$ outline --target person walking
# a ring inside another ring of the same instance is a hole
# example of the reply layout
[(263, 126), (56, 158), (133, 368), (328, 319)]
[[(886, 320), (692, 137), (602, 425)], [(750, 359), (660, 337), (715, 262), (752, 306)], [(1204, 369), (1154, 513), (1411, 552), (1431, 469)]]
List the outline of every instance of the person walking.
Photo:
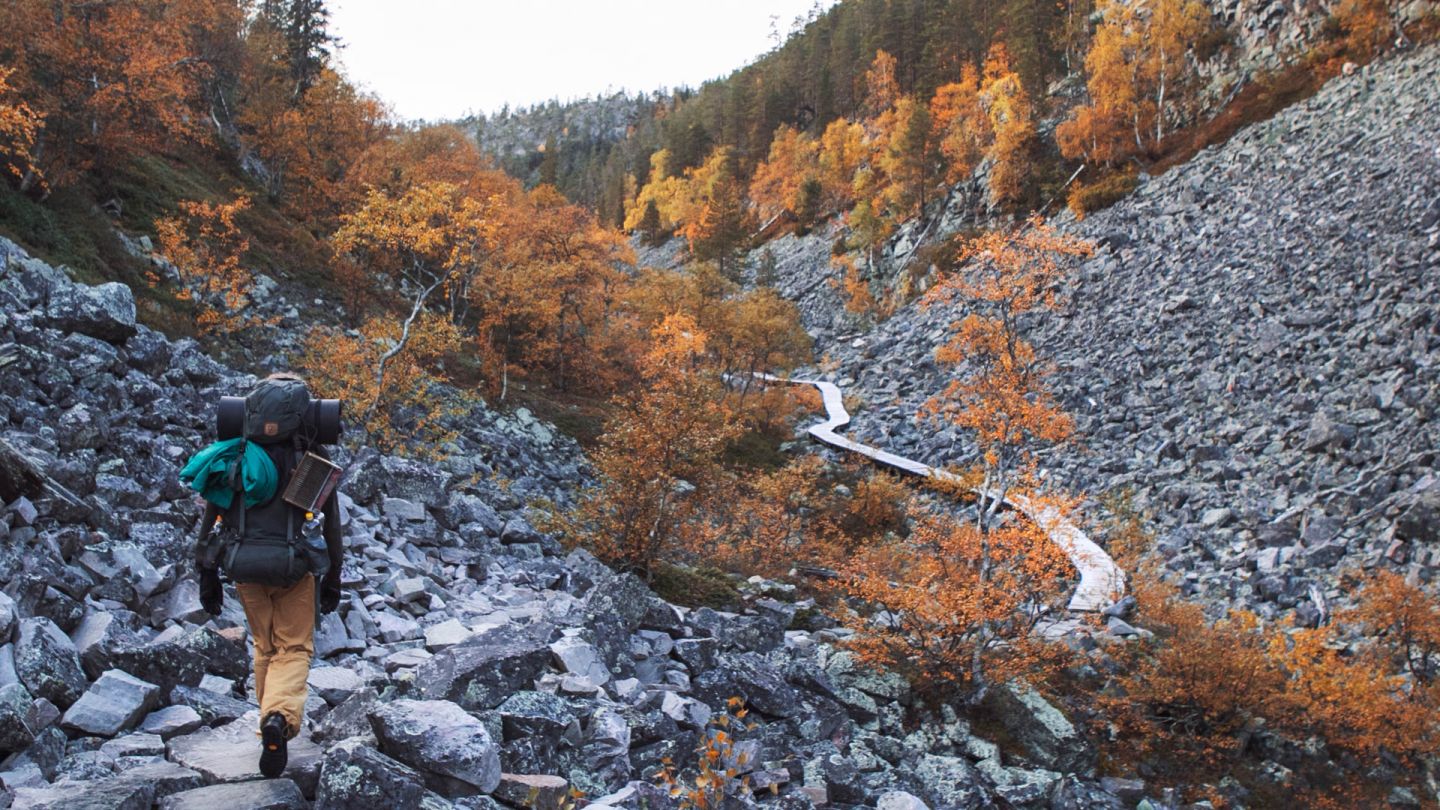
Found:
[(328, 461), (328, 455), (305, 423), (310, 399), (303, 380), (291, 374), (274, 374), (261, 381), (245, 400), (245, 435), (217, 443), (193, 458), (180, 475), (208, 500), (197, 545), (197, 563), (202, 605), (209, 614), (218, 616), (223, 606), (222, 568), (235, 586), (252, 637), (255, 696), (260, 708), (260, 772), (269, 779), (282, 775), (288, 761), (287, 743), (302, 730), (317, 613), (332, 613), (339, 604), (342, 543), (337, 491), (331, 490), (316, 514), (289, 502), (283, 494), (307, 453)]

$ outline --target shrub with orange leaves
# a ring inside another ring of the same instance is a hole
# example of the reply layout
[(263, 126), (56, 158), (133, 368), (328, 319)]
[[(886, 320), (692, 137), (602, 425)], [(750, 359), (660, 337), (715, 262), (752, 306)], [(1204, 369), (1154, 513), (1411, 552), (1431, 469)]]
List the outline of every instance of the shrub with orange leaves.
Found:
[(21, 180), (34, 171), (32, 150), (43, 119), (23, 100), (8, 100), (14, 89), (9, 83), (15, 69), (0, 68), (0, 156), (9, 172)]
[(674, 554), (682, 530), (708, 495), (719, 472), (719, 454), (740, 431), (732, 413), (723, 405), (723, 387), (716, 373), (703, 365), (707, 338), (690, 316), (670, 315), (652, 331), (652, 345), (640, 362), (644, 385), (615, 401), (616, 410), (592, 460), (600, 484), (585, 494), (565, 522), (566, 534), (612, 564), (649, 575), (657, 561)]
[[(253, 274), (241, 265), (242, 258), (249, 249), (249, 241), (235, 219), (250, 206), (250, 198), (240, 192), (234, 201), (227, 203), (212, 203), (200, 201), (183, 201), (178, 204), (183, 216), (163, 218), (155, 222), (159, 253), (169, 259), (179, 271), (182, 286), (181, 297), (195, 300), (199, 307), (196, 323), (202, 335), (232, 334), (241, 330), (275, 323), (245, 314), (254, 284)], [(159, 277), (151, 277), (151, 284), (159, 284)]]
[(1368, 59), (1385, 50), (1387, 44), (1399, 29), (1394, 20), (1391, 7), (1396, 5), (1386, 0), (1343, 0), (1335, 7), (1334, 14), (1335, 21), (1344, 35), (1344, 44), (1347, 51), (1356, 58)]
[(1195, 766), (1211, 767), (1235, 755), (1244, 740), (1242, 732), (1259, 718), (1271, 716), (1281, 706), (1282, 673), (1270, 658), (1265, 638), (1254, 615), (1240, 611), (1214, 622), (1206, 617), (1200, 605), (1183, 600), (1177, 591), (1146, 568), (1132, 574), (1132, 588), (1141, 609), (1136, 621), (1154, 634), (1152, 639), (1132, 641), (1115, 652), (1124, 669), (1116, 684), (1116, 694), (1102, 699), (1112, 720), (1123, 730), (1123, 744), (1135, 758), (1162, 752), (1167, 757), (1191, 760)]
[(680, 770), (669, 756), (662, 760), (662, 768), (654, 777), (657, 783), (667, 789), (679, 808), (710, 810), (727, 806), (734, 800), (749, 798), (753, 792), (750, 776), (741, 774), (754, 770), (754, 747), (742, 744), (744, 733), (758, 728), (758, 724), (750, 718), (744, 700), (738, 697), (727, 699), (726, 711), (712, 716), (696, 747), (694, 764)]
[(1417, 766), (1425, 758), (1440, 755), (1440, 693), (1435, 678), (1440, 662), (1440, 601), (1392, 572), (1379, 571), (1365, 579), (1355, 607), (1339, 616), (1342, 622), (1354, 622), (1367, 641), (1345, 644), (1335, 626), (1298, 631), (1272, 640), (1272, 654), (1287, 676), (1285, 698), (1291, 708), (1289, 726), (1294, 733), (1320, 735), (1331, 745), (1345, 749), (1364, 762), (1378, 762), (1384, 753)]
[(457, 435), (449, 425), (466, 405), (463, 395), (448, 401), (435, 387), (447, 378), (436, 370), (439, 359), (457, 350), (462, 340), (456, 328), (446, 318), (425, 312), (409, 325), (409, 334), (402, 341), (401, 325), (387, 315), (369, 318), (355, 334), (315, 327), (306, 338), (297, 362), (318, 396), (341, 399), (346, 405), (347, 422), (360, 428), (360, 442), (382, 450), (423, 458), (444, 457), (444, 446)]
[(1160, 576), (1155, 560), (1140, 553), (1150, 540), (1139, 514), (1112, 505), (1111, 540), (1128, 570), (1138, 612), (1131, 621), (1154, 634), (1110, 650), (1119, 671), (1099, 699), (1100, 720), (1118, 733), (1114, 757), (1118, 762), (1150, 761), (1164, 782), (1196, 783), (1233, 775), (1244, 746), (1257, 730), (1291, 739), (1318, 739), (1326, 744), (1320, 755), (1292, 765), (1301, 771), (1296, 788), (1315, 807), (1354, 807), (1380, 801), (1393, 784), (1418, 780), (1421, 762), (1440, 753), (1440, 704), (1433, 678), (1440, 641), (1440, 602), (1394, 573), (1378, 572), (1365, 578), (1355, 607), (1340, 614), (1336, 625), (1287, 631), (1262, 625), (1253, 614), (1236, 610), (1214, 620)]
[(850, 614), (845, 623), (858, 632), (851, 644), (863, 661), (904, 674), (920, 692), (932, 697), (958, 697), (974, 704), (982, 700), (991, 684), (1017, 678), (1043, 682), (1051, 672), (1047, 664), (1057, 651), (1036, 637), (1033, 631), (1049, 610), (1061, 607), (1068, 591), (1069, 561), (1036, 525), (1020, 518), (982, 527), (974, 521), (958, 522), (949, 515), (932, 514), (923, 519), (908, 539), (859, 549), (846, 569), (841, 591), (870, 615)]
[(833, 256), (830, 264), (843, 272), (839, 279), (832, 279), (830, 283), (843, 293), (845, 311), (863, 318), (877, 314), (880, 310), (879, 305), (870, 289), (869, 283), (862, 275), (853, 257), (847, 255)]

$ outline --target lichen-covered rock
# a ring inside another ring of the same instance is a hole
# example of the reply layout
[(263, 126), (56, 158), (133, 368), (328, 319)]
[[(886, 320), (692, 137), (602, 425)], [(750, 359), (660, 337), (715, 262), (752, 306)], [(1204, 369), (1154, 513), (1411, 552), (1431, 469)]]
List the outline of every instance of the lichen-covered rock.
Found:
[(122, 343), (136, 332), (136, 308), (133, 295), (126, 285), (116, 282), (111, 282), (92, 287), (72, 284), (52, 290), (46, 312), (49, 322), (62, 330), (79, 333), (113, 342)]
[(159, 691), (156, 685), (143, 681), (121, 670), (108, 670), (63, 714), (62, 723), (67, 729), (84, 734), (111, 737), (134, 726), (154, 707)]
[(419, 808), (423, 810), (443, 810), (451, 805), (448, 801), (426, 788), (424, 778), (416, 771), (369, 746), (364, 739), (354, 738), (341, 741), (327, 749), (321, 766), (314, 810), (397, 810), (401, 808)]
[(463, 643), (446, 648), (418, 668), (415, 678), (424, 698), (455, 701), (467, 709), (492, 709), (513, 692), (533, 687), (535, 679), (546, 669), (551, 657), (546, 630), (539, 628), (522, 629), (508, 624), (472, 636)]
[(161, 800), (159, 804), (160, 810), (211, 810), (215, 808), (226, 808), (233, 810), (287, 810), (304, 806), (305, 799), (296, 783), (288, 779), (269, 779), (265, 780), (208, 786), (173, 794)]
[(1063, 713), (1032, 689), (1024, 685), (1002, 684), (991, 689), (986, 699), (986, 708), (1023, 748), (1030, 759), (1044, 768), (1065, 773), (1087, 773), (1093, 770), (1096, 752), (1082, 733)]
[(67, 708), (83, 695), (87, 684), (76, 649), (71, 640), (48, 618), (30, 618), (20, 621), (19, 635), (14, 650), (16, 674), (32, 696), (49, 700), (61, 708)]
[(378, 706), (370, 715), (372, 726), (382, 752), (424, 773), (431, 788), (444, 795), (452, 796), (491, 792), (499, 781), (500, 767), (498, 748), (484, 725), (453, 702), (436, 700), (399, 700)]
[(0, 687), (0, 751), (11, 752), (22, 750), (31, 745), (35, 740), (34, 732), (29, 725), (28, 720), (34, 700), (22, 684), (10, 683)]

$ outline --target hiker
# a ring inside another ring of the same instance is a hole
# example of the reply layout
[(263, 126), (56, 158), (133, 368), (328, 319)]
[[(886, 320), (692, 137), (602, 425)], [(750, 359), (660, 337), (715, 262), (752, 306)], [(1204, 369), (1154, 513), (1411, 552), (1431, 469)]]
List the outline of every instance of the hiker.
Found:
[[(180, 475), (208, 500), (196, 549), (201, 601), (206, 612), (218, 616), (224, 603), (220, 569), (235, 583), (253, 640), (255, 695), (260, 707), (261, 773), (268, 778), (278, 777), (287, 766), (287, 744), (302, 728), (317, 612), (332, 613), (339, 604), (342, 547), (338, 497), (333, 488), (340, 476), (317, 438), (311, 401), (303, 380), (291, 374), (271, 374), (244, 399), (244, 434), (213, 445), (192, 458)], [(326, 460), (318, 465), (326, 473), (335, 470), (316, 512), (309, 512), (291, 502), (295, 487), (314, 476), (294, 474), (305, 461), (307, 474), (318, 464), (306, 454)], [(334, 431), (338, 435), (338, 403)]]

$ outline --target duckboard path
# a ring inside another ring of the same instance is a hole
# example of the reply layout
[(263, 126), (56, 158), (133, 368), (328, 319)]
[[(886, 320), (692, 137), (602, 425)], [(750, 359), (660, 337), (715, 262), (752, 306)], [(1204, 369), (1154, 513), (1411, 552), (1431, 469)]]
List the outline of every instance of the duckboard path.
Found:
[[(1056, 545), (1064, 551), (1079, 573), (1080, 581), (1068, 605), (1068, 610), (1083, 612), (1099, 611), (1115, 602), (1125, 592), (1126, 576), (1107, 553), (1053, 506), (1036, 504), (1021, 494), (1006, 494), (1005, 503), (1034, 521)], [(844, 407), (842, 392), (838, 386), (828, 381), (781, 377), (756, 372), (755, 377), (769, 383), (808, 385), (820, 390), (826, 415), (826, 420), (807, 429), (809, 435), (821, 443), (866, 457), (875, 463), (911, 475), (942, 480), (956, 480), (951, 473), (849, 438), (836, 432), (849, 424), (852, 418)]]

